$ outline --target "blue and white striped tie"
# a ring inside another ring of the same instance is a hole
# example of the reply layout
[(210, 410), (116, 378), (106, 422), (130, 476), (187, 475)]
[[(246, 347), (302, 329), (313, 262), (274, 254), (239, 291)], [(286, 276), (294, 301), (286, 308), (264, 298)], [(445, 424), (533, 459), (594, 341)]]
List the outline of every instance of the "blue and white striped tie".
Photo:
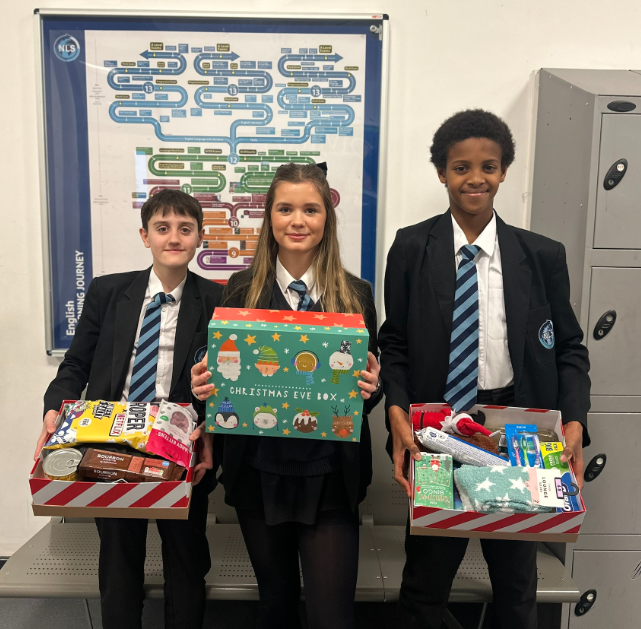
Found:
[(159, 342), (161, 322), (161, 305), (174, 301), (173, 297), (160, 292), (156, 294), (153, 300), (147, 307), (140, 331), (129, 389), (128, 401), (149, 402), (155, 400)]
[(460, 250), (462, 258), (457, 271), (453, 322), (450, 346), (449, 369), (444, 398), (456, 412), (467, 410), (476, 404), (477, 396), (478, 370), (479, 324), (478, 282), (476, 265), (474, 259), (481, 249), (474, 245), (464, 245)]
[(301, 280), (295, 280), (289, 284), (288, 288), (293, 290), (299, 294), (299, 301), (297, 311), (306, 311), (313, 307), (314, 303), (311, 299), (307, 292), (307, 288), (305, 283)]

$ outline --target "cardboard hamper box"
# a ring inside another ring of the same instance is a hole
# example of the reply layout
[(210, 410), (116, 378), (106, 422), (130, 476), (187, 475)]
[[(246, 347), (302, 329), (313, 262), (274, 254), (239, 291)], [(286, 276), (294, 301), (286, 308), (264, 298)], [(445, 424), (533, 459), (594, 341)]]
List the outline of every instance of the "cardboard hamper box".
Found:
[(209, 382), (215, 385), (207, 406), (207, 431), (214, 433), (271, 436), (291, 438), (358, 442), (360, 438), (363, 402), (358, 384), (360, 370), (366, 368), (369, 336), (361, 315), (311, 312), (226, 308), (217, 308), (209, 325), (208, 368), (212, 375)]
[[(196, 463), (196, 453), (192, 454), (191, 463), (184, 480), (180, 481), (145, 482), (108, 482), (51, 480), (44, 475), (42, 465), (45, 457), (41, 451), (39, 459), (32, 468), (29, 478), (33, 514), (39, 516), (168, 519), (184, 520), (188, 518), (191, 497), (193, 469)], [(59, 427), (64, 406), (75, 401), (65, 400), (62, 404), (56, 426)]]
[[(563, 509), (548, 513), (482, 513), (452, 509), (444, 509), (414, 505), (414, 499), (410, 499), (410, 532), (414, 535), (422, 535), (536, 541), (549, 541), (571, 543), (576, 542), (585, 513), (585, 506), (579, 493), (576, 501), (578, 506), (575, 510), (566, 498)], [(485, 427), (493, 431), (507, 424), (534, 424), (541, 429), (554, 430), (561, 441), (565, 443), (560, 411), (477, 405), (471, 409), (472, 414), (481, 409), (486, 416)], [(447, 405), (438, 404), (419, 404), (410, 406), (410, 419), (415, 411), (438, 411)], [(414, 464), (410, 465), (410, 485), (415, 496)], [(576, 484), (574, 472), (571, 466), (572, 482)]]

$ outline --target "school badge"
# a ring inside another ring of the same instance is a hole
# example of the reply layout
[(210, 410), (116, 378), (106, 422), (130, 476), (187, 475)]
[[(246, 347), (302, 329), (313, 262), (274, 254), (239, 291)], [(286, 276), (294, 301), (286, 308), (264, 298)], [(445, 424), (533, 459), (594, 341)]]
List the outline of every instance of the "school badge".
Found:
[(555, 344), (555, 339), (554, 335), (553, 324), (551, 320), (546, 320), (539, 330), (538, 336), (541, 343), (546, 349), (552, 349)]

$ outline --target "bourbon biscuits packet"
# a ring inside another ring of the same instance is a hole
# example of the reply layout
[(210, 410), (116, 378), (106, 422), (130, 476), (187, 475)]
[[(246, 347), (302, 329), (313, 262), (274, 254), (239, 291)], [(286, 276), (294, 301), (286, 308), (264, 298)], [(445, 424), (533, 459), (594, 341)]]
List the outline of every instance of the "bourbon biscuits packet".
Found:
[(56, 449), (69, 447), (79, 444), (93, 444), (106, 443), (127, 445), (144, 452), (159, 406), (148, 403), (123, 403), (103, 401), (87, 401), (81, 400), (64, 409), (61, 424), (43, 448), (48, 449)]
[(95, 449), (90, 447), (85, 454), (80, 464), (79, 471), (84, 479), (96, 479), (105, 481), (154, 482), (172, 480), (179, 480), (183, 470), (170, 461)]
[(189, 467), (193, 445), (189, 438), (197, 423), (197, 415), (192, 405), (184, 406), (162, 400), (147, 443), (147, 452), (155, 454), (174, 462), (183, 467)]

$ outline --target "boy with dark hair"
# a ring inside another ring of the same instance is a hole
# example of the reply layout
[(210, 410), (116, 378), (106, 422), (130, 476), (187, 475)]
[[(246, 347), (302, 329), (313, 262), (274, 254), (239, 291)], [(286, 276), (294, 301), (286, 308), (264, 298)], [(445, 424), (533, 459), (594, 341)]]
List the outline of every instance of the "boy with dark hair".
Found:
[[(387, 409), (388, 449), (393, 459), (396, 479), (410, 497), (410, 488), (404, 472), (407, 454), (420, 459), (408, 418), (409, 405), (421, 402), (448, 402), (455, 411), (465, 411), (477, 403), (562, 410), (566, 442), (562, 460), (572, 459), (579, 484), (583, 476), (582, 445), (588, 445), (587, 422), (590, 389), (588, 351), (582, 344), (583, 334), (569, 302), (569, 279), (563, 244), (505, 224), (494, 211), (494, 198), (514, 157), (514, 143), (508, 126), (496, 116), (483, 110), (467, 110), (450, 117), (436, 132), (431, 149), (432, 160), (449, 196), (449, 211), (399, 231), (389, 252), (385, 281), (386, 320), (379, 334), (382, 370)], [(410, 536), (408, 527), (406, 538), (406, 558), (398, 610), (399, 628), (439, 629), (451, 586), (466, 551), (468, 538)], [(502, 629), (537, 629), (536, 596), (536, 542), (480, 540), (492, 583), (496, 625)]]
[[(79, 399), (86, 386), (86, 399), (97, 400), (150, 402), (163, 400), (193, 404), (202, 420), (205, 406), (191, 395), (191, 366), (202, 359), (206, 351), (208, 323), (222, 295), (222, 287), (189, 271), (188, 267), (203, 239), (202, 210), (198, 201), (181, 191), (163, 190), (143, 204), (141, 237), (145, 246), (151, 250), (154, 265), (144, 271), (114, 274), (96, 278), (90, 284), (74, 339), (44, 397), (44, 423), (35, 454), (36, 458), (55, 426), (58, 410), (65, 399)], [(216, 485), (211, 435), (204, 435), (194, 476), (189, 520), (156, 520), (161, 538), (165, 584), (165, 627), (175, 629), (193, 629), (202, 626), (205, 607), (205, 577), (210, 567), (209, 549), (205, 534), (209, 494)], [(99, 578), (103, 628), (108, 629), (140, 629), (144, 596), (144, 569), (146, 550), (147, 519), (96, 518), (100, 541)], [(198, 428), (191, 439), (202, 435)]]

